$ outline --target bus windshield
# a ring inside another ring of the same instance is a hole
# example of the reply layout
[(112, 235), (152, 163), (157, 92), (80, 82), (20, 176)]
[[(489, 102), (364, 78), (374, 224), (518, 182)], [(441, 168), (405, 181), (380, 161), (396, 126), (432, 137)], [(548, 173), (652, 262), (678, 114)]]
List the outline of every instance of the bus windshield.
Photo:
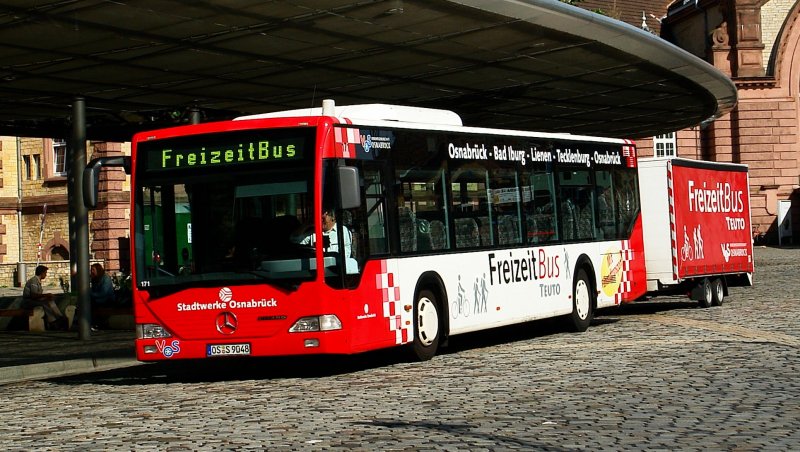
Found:
[[(139, 287), (180, 286), (188, 284), (244, 281), (256, 279), (295, 281), (312, 279), (315, 274), (315, 250), (298, 244), (293, 238), (304, 225), (313, 224), (313, 167), (310, 157), (313, 153), (313, 134), (292, 129), (291, 133), (279, 130), (259, 131), (259, 136), (245, 136), (241, 133), (182, 138), (139, 144), (138, 173), (135, 195), (135, 258)], [(258, 161), (259, 147), (268, 142), (267, 159)], [(233, 147), (233, 157), (225, 164), (225, 151)], [(286, 145), (290, 142), (295, 145), (289, 158)], [(222, 148), (219, 160), (211, 158), (216, 155), (215, 148)], [(280, 142), (284, 143), (279, 152), (273, 146)], [(185, 165), (191, 158), (195, 165)], [(182, 156), (182, 162), (172, 162)], [(204, 160), (207, 166), (198, 165)]]

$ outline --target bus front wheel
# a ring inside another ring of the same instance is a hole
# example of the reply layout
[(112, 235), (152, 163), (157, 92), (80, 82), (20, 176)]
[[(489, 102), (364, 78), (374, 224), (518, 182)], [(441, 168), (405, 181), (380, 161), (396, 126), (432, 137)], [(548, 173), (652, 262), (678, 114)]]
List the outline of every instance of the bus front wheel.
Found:
[(577, 332), (583, 332), (587, 330), (593, 317), (593, 307), (592, 288), (585, 270), (581, 269), (576, 272), (573, 289), (573, 309), (570, 317), (570, 325), (572, 329)]
[(438, 348), (440, 333), (440, 324), (438, 304), (435, 296), (430, 290), (421, 290), (417, 297), (414, 306), (414, 327), (413, 350), (416, 357), (421, 361), (429, 360), (435, 355)]

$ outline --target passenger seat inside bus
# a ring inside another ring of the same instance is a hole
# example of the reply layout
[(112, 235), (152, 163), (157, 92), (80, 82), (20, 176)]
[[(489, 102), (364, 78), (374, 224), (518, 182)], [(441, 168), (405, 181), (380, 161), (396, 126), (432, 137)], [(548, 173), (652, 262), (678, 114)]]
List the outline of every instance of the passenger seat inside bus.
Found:
[(431, 244), (433, 250), (441, 250), (447, 248), (447, 232), (443, 222), (439, 220), (430, 220), (430, 226)]
[(480, 243), (484, 246), (488, 246), (492, 244), (491, 235), (491, 223), (489, 220), (488, 216), (481, 216), (477, 218), (479, 230)]
[(566, 240), (570, 240), (575, 238), (577, 234), (576, 230), (577, 210), (574, 204), (570, 199), (566, 199), (561, 204), (562, 223), (563, 231), (563, 238)]
[(455, 218), (456, 234), (456, 248), (472, 248), (480, 246), (479, 229), (477, 223), (474, 218)]
[(430, 232), (430, 223), (427, 219), (416, 218), (417, 232), (417, 251), (427, 251), (432, 249), (432, 244)]
[(398, 222), (400, 234), (400, 244), (402, 252), (411, 252), (416, 251), (417, 245), (417, 228), (414, 214), (409, 207), (401, 207), (398, 212)]
[(501, 245), (508, 244), (515, 244), (520, 243), (518, 220), (515, 215), (501, 215), (498, 222), (499, 226), (499, 242)]

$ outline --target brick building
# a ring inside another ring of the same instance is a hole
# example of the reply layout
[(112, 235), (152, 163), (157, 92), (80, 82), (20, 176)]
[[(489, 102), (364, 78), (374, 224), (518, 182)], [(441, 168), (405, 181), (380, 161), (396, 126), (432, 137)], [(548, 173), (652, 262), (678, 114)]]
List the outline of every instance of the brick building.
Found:
[[(50, 267), (49, 285), (57, 285), (62, 277), (65, 282), (70, 280), (69, 263), (70, 252), (66, 166), (67, 145), (64, 140), (52, 139), (7, 137), (0, 137), (0, 286), (20, 285), (20, 279), (32, 276), (36, 263), (40, 262)], [(127, 269), (129, 214), (128, 210), (129, 188), (124, 171), (111, 169), (101, 173), (100, 198), (97, 210), (90, 211), (90, 259), (103, 263), (112, 274)], [(88, 158), (130, 153), (130, 144), (90, 142), (87, 147)]]
[(798, 19), (800, 4), (789, 0), (709, 0), (665, 2), (649, 0), (585, 0), (577, 5), (588, 10), (601, 10), (606, 14), (638, 27), (644, 27), (714, 65), (732, 78), (738, 90), (739, 103), (731, 113), (709, 124), (648, 139), (637, 139), (640, 156), (670, 155), (749, 164), (754, 239), (758, 242), (778, 243), (777, 213), (779, 201), (791, 203), (790, 222), (783, 224), (784, 232), (790, 233), (795, 244), (800, 238), (800, 138), (798, 134), (800, 123), (798, 93), (800, 87), (800, 26)]

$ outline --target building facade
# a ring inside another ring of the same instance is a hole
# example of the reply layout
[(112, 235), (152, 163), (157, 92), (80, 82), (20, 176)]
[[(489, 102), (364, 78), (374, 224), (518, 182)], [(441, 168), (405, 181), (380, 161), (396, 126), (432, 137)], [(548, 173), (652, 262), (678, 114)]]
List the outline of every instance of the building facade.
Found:
[[(53, 286), (70, 281), (69, 259), (71, 252), (69, 229), (67, 180), (67, 145), (65, 140), (36, 138), (0, 137), (0, 286), (19, 286), (32, 275), (37, 264), (41, 263), (50, 267), (48, 285)], [(90, 232), (90, 257), (93, 261), (102, 262), (111, 274), (127, 271), (129, 226), (129, 185), (123, 170), (110, 169), (102, 172), (100, 179), (100, 198), (97, 209), (89, 212)], [(87, 147), (88, 158), (130, 154), (130, 144), (98, 142), (88, 142)]]
[(638, 27), (645, 28), (710, 63), (731, 77), (738, 90), (739, 102), (732, 112), (710, 123), (658, 137), (637, 140), (640, 156), (677, 156), (725, 162), (743, 163), (749, 166), (753, 236), (756, 243), (800, 243), (800, 104), (800, 25), (798, 19), (800, 4), (794, 0), (681, 0), (670, 2), (647, 0), (586, 0), (577, 5), (583, 8), (600, 11)]

